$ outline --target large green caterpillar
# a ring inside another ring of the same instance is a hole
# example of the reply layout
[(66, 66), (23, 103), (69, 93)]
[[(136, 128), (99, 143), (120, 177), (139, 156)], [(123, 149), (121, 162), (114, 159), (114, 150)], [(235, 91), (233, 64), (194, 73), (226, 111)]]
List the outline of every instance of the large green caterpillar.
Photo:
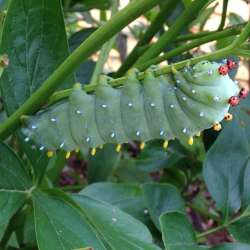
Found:
[(121, 145), (131, 140), (142, 141), (141, 148), (143, 148), (145, 142), (154, 139), (163, 139), (165, 149), (169, 140), (176, 138), (186, 140), (189, 144), (193, 144), (193, 136), (208, 128), (213, 127), (217, 130), (221, 129), (219, 122), (225, 117), (232, 119), (228, 113), (230, 105), (236, 105), (241, 97), (245, 97), (247, 93), (244, 89), (240, 90), (239, 86), (227, 75), (229, 69), (235, 65), (228, 61), (226, 65), (219, 64), (215, 62), (202, 61), (191, 67), (186, 67), (180, 71), (173, 70), (171, 74), (154, 77), (154, 70), (147, 70), (144, 80), (140, 82), (137, 78), (136, 71), (131, 71), (120, 88), (112, 88), (108, 83), (108, 77), (102, 77), (95, 90), (94, 94), (88, 94), (82, 90), (80, 83), (75, 85), (68, 100), (54, 105), (44, 111), (38, 113), (34, 116), (27, 117), (27, 127), (23, 129), (27, 142), (30, 138), (39, 144), (40, 150), (49, 150), (49, 156), (58, 149), (65, 149), (68, 158), (71, 151), (86, 147), (90, 148), (93, 156), (95, 154), (96, 148), (106, 143), (117, 143), (117, 151), (121, 150)]

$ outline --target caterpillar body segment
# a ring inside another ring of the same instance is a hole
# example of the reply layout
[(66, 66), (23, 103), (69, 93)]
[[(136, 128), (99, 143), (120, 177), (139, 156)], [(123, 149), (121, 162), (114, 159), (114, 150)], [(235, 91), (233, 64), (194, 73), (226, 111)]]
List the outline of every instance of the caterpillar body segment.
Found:
[(96, 121), (95, 111), (96, 107), (95, 99), (92, 95), (88, 95), (83, 91), (81, 89), (81, 84), (76, 84), (72, 91), (72, 92), (69, 98), (69, 102), (70, 110), (69, 117), (70, 125), (69, 129), (71, 132), (74, 140), (78, 146), (78, 148), (87, 147), (93, 148), (97, 145), (101, 145), (105, 143), (104, 142), (99, 133)]
[(143, 87), (136, 77), (136, 71), (130, 71), (127, 79), (124, 83), (123, 87), (120, 89), (122, 98), (121, 99), (121, 111), (122, 109), (121, 116), (124, 130), (127, 136), (131, 140), (144, 140), (146, 141), (151, 139), (151, 138), (145, 114), (143, 96)]
[[(178, 99), (177, 92), (177, 88), (175, 84), (174, 86), (174, 81), (168, 76), (163, 76), (162, 78), (163, 90), (163, 94), (162, 94), (164, 102), (165, 110), (165, 114), (168, 118), (170, 125), (172, 133), (171, 137), (168, 137), (165, 139), (170, 140), (168, 139), (178, 138), (182, 140), (187, 141), (189, 137), (193, 135), (192, 131), (194, 126), (192, 121), (186, 115), (185, 111), (182, 109), (181, 104)], [(164, 93), (168, 93), (167, 95)]]
[[(169, 139), (174, 137), (171, 127), (171, 120), (167, 119), (166, 114), (166, 109), (164, 100), (165, 94), (164, 96), (165, 89), (168, 85), (167, 81), (163, 82), (159, 78), (155, 78), (152, 71), (147, 71), (142, 85), (143, 89), (143, 99), (146, 120), (150, 135), (150, 139)], [(147, 141), (144, 137), (142, 141)]]
[[(101, 137), (105, 143), (117, 143), (119, 144), (128, 141), (128, 139), (123, 127), (123, 124), (121, 116), (121, 99), (122, 97), (120, 89), (116, 89), (111, 87), (107, 82), (106, 78), (103, 76), (99, 84), (96, 89), (95, 94), (93, 97), (95, 100), (95, 117), (98, 130)], [(95, 145), (98, 146), (100, 145)]]
[(247, 90), (240, 90), (239, 86), (227, 76), (220, 72), (221, 64), (204, 61), (197, 64), (190, 68), (186, 68), (180, 71), (173, 70), (171, 74), (155, 77), (153, 70), (148, 70), (145, 74), (144, 81), (139, 81), (136, 76), (137, 71), (130, 71), (122, 87), (114, 89), (108, 83), (108, 77), (102, 76), (94, 94), (88, 94), (82, 89), (80, 84), (76, 84), (71, 93), (68, 100), (54, 105), (46, 110), (28, 118), (27, 127), (23, 129), (23, 133), (38, 144), (41, 150), (45, 149), (52, 152), (60, 148), (67, 151), (67, 157), (71, 156), (69, 152), (81, 148), (90, 148), (93, 156), (96, 152), (96, 148), (106, 143), (113, 143), (117, 144), (116, 152), (120, 151), (123, 143), (133, 140), (141, 141), (141, 149), (145, 148), (145, 142), (154, 139), (163, 139), (163, 148), (167, 148), (168, 141), (175, 138), (186, 141), (189, 145), (193, 145), (193, 137), (205, 129), (213, 127), (218, 131), (221, 127), (219, 122), (225, 118), (230, 121), (228, 111), (233, 97), (245, 98)]

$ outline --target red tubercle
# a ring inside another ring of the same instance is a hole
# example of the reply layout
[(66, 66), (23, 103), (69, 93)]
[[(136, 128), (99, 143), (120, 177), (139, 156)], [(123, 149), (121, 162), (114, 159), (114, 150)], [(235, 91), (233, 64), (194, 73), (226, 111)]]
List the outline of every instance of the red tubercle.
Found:
[(229, 69), (227, 65), (221, 65), (218, 69), (219, 74), (223, 75), (227, 75), (229, 71)]
[(233, 60), (229, 59), (227, 61), (227, 66), (229, 70), (231, 70), (237, 67), (236, 61), (235, 63)]
[(234, 96), (230, 97), (230, 98), (228, 102), (231, 106), (237, 106), (239, 104), (240, 100), (238, 96)]
[(249, 92), (249, 90), (245, 88), (243, 88), (240, 90), (239, 97), (240, 99), (244, 99), (248, 96)]

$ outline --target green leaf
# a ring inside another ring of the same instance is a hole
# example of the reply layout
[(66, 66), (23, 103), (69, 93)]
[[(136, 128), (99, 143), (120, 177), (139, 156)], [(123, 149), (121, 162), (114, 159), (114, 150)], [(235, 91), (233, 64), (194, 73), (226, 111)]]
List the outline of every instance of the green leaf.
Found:
[(98, 200), (106, 202), (115, 206), (137, 218), (141, 220), (145, 220), (145, 213), (144, 215), (145, 204), (141, 187), (136, 184), (118, 183), (120, 184), (114, 183), (103, 182), (101, 183), (96, 183), (88, 186), (79, 193)]
[(152, 181), (152, 176), (151, 178), (150, 173), (148, 173), (137, 168), (136, 161), (134, 158), (130, 158), (129, 156), (124, 159), (121, 159), (119, 162), (117, 169), (115, 169), (115, 176), (118, 177), (119, 181), (123, 182), (138, 183), (143, 183)]
[(102, 150), (97, 150), (95, 157), (90, 156), (88, 163), (88, 179), (90, 183), (94, 182), (105, 181), (112, 173), (120, 159), (120, 153), (115, 152), (115, 145), (113, 144), (105, 144)]
[(181, 190), (187, 185), (188, 179), (187, 181), (187, 176), (184, 170), (180, 169), (176, 167), (177, 168), (173, 168), (165, 170), (162, 175), (160, 179), (160, 182), (163, 183), (167, 183), (172, 185), (176, 187)]
[(106, 249), (98, 237), (95, 231), (86, 220), (84, 216), (80, 213), (78, 209), (61, 196), (50, 195), (43, 193), (39, 191), (34, 191), (32, 197), (34, 207), (34, 211), (36, 235), (37, 240), (39, 248), (39, 250), (70, 250), (78, 248), (91, 247), (98, 250)]
[(230, 232), (237, 241), (244, 243), (250, 244), (250, 236), (249, 238), (250, 232), (250, 220), (249, 216), (244, 218), (243, 218), (239, 220), (231, 225), (230, 224), (229, 230)]
[(171, 144), (167, 151), (162, 148), (162, 146), (152, 144), (152, 145), (147, 146), (139, 155), (136, 159), (136, 166), (140, 169), (144, 171), (151, 172), (158, 171), (164, 168), (168, 168), (172, 167), (181, 160), (186, 157), (186, 156), (184, 149), (179, 145), (181, 144)]
[(46, 167), (52, 159), (50, 161), (48, 158), (45, 152), (40, 151), (37, 146), (34, 145), (31, 141), (27, 142), (25, 142), (25, 138), (23, 134), (20, 132), (18, 132), (18, 134), (20, 141), (20, 145), (22, 149), (27, 155), (30, 162), (33, 167), (34, 171), (34, 174), (37, 178), (38, 179), (41, 174), (45, 171)]
[(250, 161), (248, 161), (245, 168), (243, 180), (243, 184), (242, 197), (242, 204), (245, 208), (249, 206), (250, 204)]
[(15, 219), (17, 219), (14, 221), (18, 224), (16, 225), (20, 225), (15, 232), (16, 234), (17, 239), (19, 243), (19, 245), (22, 244), (28, 244), (34, 246), (38, 245), (37, 244), (35, 232), (34, 212), (33, 207), (29, 206), (25, 206), (25, 208), (20, 211)]
[(242, 102), (239, 108), (234, 109), (233, 113), (234, 117), (233, 121), (229, 123), (225, 123), (223, 131), (222, 131), (214, 144), (208, 152), (204, 164), (204, 169), (203, 174), (210, 193), (216, 202), (217, 207), (221, 209), (226, 216), (236, 211), (241, 207), (242, 199), (242, 184), (244, 184), (246, 191), (249, 187), (249, 183), (244, 183), (244, 175), (250, 153), (249, 138), (250, 140), (250, 131), (249, 127), (250, 123), (249, 108), (249, 97), (247, 100)]
[[(3, 191), (0, 190), (0, 212), (1, 210), (0, 217), (0, 229), (4, 229), (5, 229), (9, 222), (9, 221), (11, 218), (24, 203), (26, 196), (24, 193), (11, 192)], [(0, 231), (0, 236), (1, 234), (1, 230)]]
[(26, 190), (31, 189), (32, 183), (28, 175), (25, 170), (21, 161), (15, 154), (6, 144), (0, 143), (0, 177), (0, 227), (3, 231), (11, 218), (24, 203), (27, 197)]
[(1, 52), (9, 55), (10, 62), (1, 79), (0, 84), (7, 113), (11, 115), (47, 78), (68, 55), (68, 48), (60, 0), (39, 0), (35, 1), (25, 0), (19, 2), (11, 0), (9, 6), (4, 26), (1, 48)]
[(191, 4), (192, 0), (182, 0), (183, 4), (184, 4), (185, 8), (189, 8), (187, 7)]
[(160, 229), (160, 225), (159, 220), (160, 215), (166, 212), (174, 210), (177, 211), (184, 211), (185, 205), (183, 200), (178, 190), (174, 186), (167, 184), (148, 183), (143, 185), (145, 201), (151, 217), (154, 223), (158, 229)]
[(87, 11), (93, 9), (108, 9), (111, 3), (111, 0), (94, 0), (96, 1), (90, 0), (83, 0), (85, 1), (79, 0), (73, 0), (73, 3), (77, 3), (78, 2), (82, 4), (80, 5), (84, 11)]
[(225, 244), (220, 246), (214, 247), (210, 250), (250, 250), (250, 245), (238, 243), (233, 243), (229, 244)]
[(107, 203), (102, 202), (98, 201), (86, 196), (80, 195), (74, 195), (73, 197), (75, 201), (79, 204), (83, 211), (85, 215), (110, 247), (113, 249), (128, 250), (136, 250), (140, 249), (147, 250), (155, 250), (159, 248), (152, 244), (152, 237), (150, 233), (146, 227), (140, 222), (129, 215), (123, 212), (118, 208)]
[(14, 192), (15, 191), (19, 192), (20, 191), (24, 191), (30, 189), (32, 185), (32, 182), (30, 178), (25, 170), (23, 165), (21, 161), (10, 148), (6, 145), (2, 143), (0, 143), (0, 153), (1, 151), (0, 158), (0, 191), (10, 191)]
[(181, 212), (177, 211), (173, 211), (161, 215), (160, 218), (160, 224), (162, 232), (164, 244), (166, 249), (169, 250), (181, 250), (188, 249), (193, 250), (200, 249), (196, 245), (196, 239), (194, 231), (190, 222), (185, 214)]
[(231, 13), (233, 12), (229, 13), (228, 20), (229, 18), (229, 26), (241, 24), (245, 22), (244, 18), (241, 16), (235, 13)]
[[(9, 116), (12, 113), (25, 102), (25, 101), (54, 71), (64, 60), (69, 54), (65, 29), (60, 0), (39, 0), (35, 1), (26, 0), (20, 1), (10, 0), (9, 7), (5, 21), (0, 52), (8, 54), (10, 61), (9, 65), (6, 69), (0, 81), (0, 87), (6, 111)], [(32, 149), (32, 144), (23, 146), (23, 148), (31, 162), (38, 170), (42, 169), (46, 166), (48, 161), (44, 155), (38, 150)], [(63, 87), (70, 86), (73, 82), (73, 78), (69, 77), (65, 82)], [(23, 140), (22, 136), (19, 140)]]

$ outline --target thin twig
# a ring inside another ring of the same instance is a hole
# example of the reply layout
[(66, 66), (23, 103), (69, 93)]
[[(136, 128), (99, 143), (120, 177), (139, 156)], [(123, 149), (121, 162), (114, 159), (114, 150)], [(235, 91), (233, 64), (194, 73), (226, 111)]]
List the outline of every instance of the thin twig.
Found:
[(223, 0), (222, 15), (220, 24), (218, 28), (218, 30), (223, 30), (223, 27), (224, 29), (227, 13), (227, 9), (229, 0)]

